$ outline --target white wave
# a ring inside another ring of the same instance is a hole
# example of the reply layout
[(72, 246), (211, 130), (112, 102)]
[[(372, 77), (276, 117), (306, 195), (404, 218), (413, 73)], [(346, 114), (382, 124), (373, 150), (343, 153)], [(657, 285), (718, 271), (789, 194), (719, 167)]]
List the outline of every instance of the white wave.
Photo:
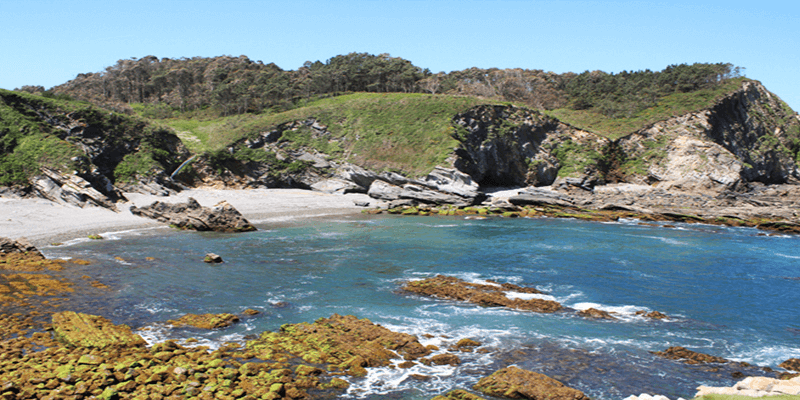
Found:
[[(391, 366), (368, 369), (367, 377), (357, 380), (351, 379), (349, 388), (345, 395), (359, 398), (377, 395), (383, 395), (402, 390), (416, 389), (429, 393), (443, 393), (455, 387), (464, 385), (461, 381), (471, 379), (468, 375), (459, 374), (459, 370), (487, 366), (495, 361), (491, 354), (452, 352), (447, 350), (463, 338), (470, 338), (479, 342), (486, 348), (500, 348), (504, 338), (511, 336), (515, 337), (520, 335), (514, 329), (510, 330), (487, 329), (477, 325), (453, 327), (436, 319), (394, 316), (395, 323), (382, 323), (388, 329), (417, 336), (421, 344), (437, 346), (439, 350), (431, 353), (428, 357), (449, 352), (458, 356), (462, 362), (459, 366), (435, 365), (427, 366), (419, 363), (407, 369), (399, 368), (399, 363), (403, 362), (401, 358), (394, 359)], [(411, 375), (423, 375), (431, 378), (426, 381), (418, 381)]]
[(151, 302), (149, 303), (145, 303), (137, 304), (133, 306), (136, 309), (145, 311), (151, 314), (172, 313), (176, 313), (179, 311), (176, 309), (166, 307), (163, 303), (155, 302), (156, 303)]
[(779, 253), (775, 253), (776, 256), (781, 257), (792, 259), (800, 259), (800, 256), (793, 256)]
[(735, 357), (729, 357), (732, 361), (745, 362), (758, 365), (776, 366), (791, 357), (797, 357), (800, 353), (800, 347), (794, 347), (778, 345), (779, 346), (746, 346), (738, 350), (734, 351)]
[(538, 299), (552, 301), (559, 301), (555, 297), (550, 295), (544, 294), (525, 293), (508, 291), (504, 292), (506, 297), (512, 300), (516, 299), (529, 300)]
[[(576, 310), (583, 311), (592, 308), (610, 313), (616, 318), (623, 321), (645, 320), (646, 318), (641, 315), (636, 315), (636, 312), (644, 311), (646, 313), (652, 311), (647, 307), (632, 305), (607, 305), (590, 302), (580, 302), (567, 306)], [(675, 316), (671, 315), (664, 321), (674, 320)]]

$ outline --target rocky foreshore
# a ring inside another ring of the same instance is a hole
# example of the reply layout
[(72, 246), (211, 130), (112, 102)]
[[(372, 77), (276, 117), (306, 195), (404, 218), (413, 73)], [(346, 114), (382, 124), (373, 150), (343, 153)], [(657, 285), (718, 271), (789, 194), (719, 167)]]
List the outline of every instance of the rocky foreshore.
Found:
[[(213, 351), (207, 347), (172, 341), (148, 344), (128, 326), (115, 324), (100, 316), (62, 310), (55, 296), (67, 296), (80, 286), (77, 282), (54, 278), (45, 273), (87, 262), (48, 260), (28, 242), (0, 238), (0, 270), (21, 272), (2, 276), (0, 287), (4, 308), (0, 316), (0, 399), (169, 399), (188, 398), (211, 399), (306, 399), (335, 396), (344, 393), (352, 379), (366, 376), (373, 367), (411, 368), (415, 365), (460, 365), (463, 352), (492, 352), (470, 338), (462, 338), (447, 349), (423, 345), (416, 336), (397, 332), (351, 315), (334, 315), (309, 323), (286, 324), (276, 331), (267, 331), (243, 344), (227, 343)], [(581, 400), (589, 397), (547, 376), (510, 365), (482, 378), (472, 388), (452, 390), (435, 398), (442, 399), (478, 400), (488, 398)], [(520, 302), (503, 303), (510, 293), (535, 296), (543, 294), (534, 288), (490, 281), (484, 284), (466, 282), (450, 277), (439, 276), (434, 278), (408, 282), (405, 290), (419, 294), (466, 301), (477, 297), (482, 305), (512, 307)], [(746, 379), (730, 389), (700, 387), (698, 395), (713, 393), (756, 395), (769, 394), (799, 394), (798, 378), (787, 374), (780, 380), (756, 377)], [(200, 329), (222, 329), (240, 321), (240, 315), (222, 314), (190, 314), (166, 323), (178, 326), (188, 325)], [(723, 359), (675, 347), (663, 352), (666, 357), (705, 363), (728, 363)], [(798, 359), (788, 359), (780, 367), (791, 370), (798, 370)], [(105, 291), (103, 283), (92, 281), (90, 287)], [(258, 312), (245, 309), (241, 319)], [(10, 307), (23, 311), (10, 315)], [(639, 399), (654, 398), (643, 394)], [(93, 280), (85, 275), (79, 280)]]
[[(364, 210), (368, 213), (382, 213), (412, 215), (464, 216), (478, 218), (493, 216), (510, 217), (544, 217), (569, 218), (600, 222), (618, 221), (622, 219), (637, 219), (644, 223), (656, 222), (697, 223), (738, 227), (751, 227), (766, 231), (795, 234), (800, 233), (800, 220), (797, 215), (797, 210), (800, 205), (800, 187), (792, 185), (781, 185), (765, 186), (762, 190), (749, 193), (723, 193), (715, 195), (656, 189), (648, 186), (623, 184), (597, 187), (590, 190), (574, 186), (566, 179), (559, 187), (523, 188), (495, 193), (481, 204), (471, 206), (439, 205), (407, 201), (385, 202), (382, 207)], [(577, 186), (580, 182), (571, 182)], [(669, 224), (660, 226), (673, 227)]]

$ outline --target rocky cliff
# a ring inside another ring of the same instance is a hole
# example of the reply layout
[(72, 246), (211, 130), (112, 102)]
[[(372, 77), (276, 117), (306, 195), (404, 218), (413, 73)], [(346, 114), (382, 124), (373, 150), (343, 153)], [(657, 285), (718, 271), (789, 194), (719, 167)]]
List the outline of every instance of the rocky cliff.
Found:
[(454, 117), (455, 137), (461, 142), (456, 151), (455, 167), (468, 174), (483, 187), (496, 186), (546, 186), (559, 183), (582, 187), (589, 190), (596, 185), (608, 183), (629, 183), (651, 185), (658, 188), (700, 192), (744, 191), (752, 181), (767, 184), (797, 183), (798, 176), (797, 158), (800, 147), (800, 117), (756, 81), (744, 81), (740, 89), (722, 98), (709, 108), (659, 122), (616, 140), (612, 140), (571, 126), (537, 112), (510, 106), (479, 106)]
[[(225, 188), (278, 187), (302, 188), (334, 193), (361, 192), (394, 205), (415, 203), (469, 205), (482, 201), (486, 188), (497, 187), (553, 186), (596, 193), (596, 188), (609, 184), (633, 184), (643, 188), (718, 196), (723, 193), (753, 191), (753, 185), (795, 184), (800, 176), (797, 161), (800, 144), (800, 116), (756, 81), (742, 80), (740, 88), (711, 102), (709, 107), (660, 121), (614, 140), (585, 129), (580, 129), (541, 112), (510, 105), (489, 104), (472, 107), (453, 116), (449, 133), (456, 145), (449, 158), (425, 175), (409, 176), (390, 171), (365, 169), (342, 145), (343, 141), (359, 140), (358, 132), (347, 138), (325, 124), (339, 124), (346, 118), (328, 114), (323, 119), (310, 115), (253, 132), (218, 151), (201, 154), (178, 173), (172, 173), (189, 155), (176, 135), (136, 119), (93, 108), (5, 91), (1, 92), (5, 116), (11, 109), (23, 122), (3, 131), (4, 152), (2, 162), (15, 158), (26, 140), (36, 135), (53, 139), (72, 156), (62, 163), (43, 162), (27, 174), (27, 192), (54, 200), (113, 207), (113, 201), (122, 197), (121, 190), (168, 194), (171, 188), (184, 186)], [(38, 160), (48, 160), (47, 151), (37, 154)], [(303, 143), (291, 138), (306, 137)]]
[(717, 102), (710, 108), (660, 122), (620, 139), (614, 143), (618, 180), (633, 183), (644, 183), (667, 189), (724, 191), (729, 190), (746, 190), (749, 183), (756, 182), (767, 184), (796, 183), (798, 178), (797, 157), (800, 146), (800, 117), (756, 81), (745, 81), (740, 89)]

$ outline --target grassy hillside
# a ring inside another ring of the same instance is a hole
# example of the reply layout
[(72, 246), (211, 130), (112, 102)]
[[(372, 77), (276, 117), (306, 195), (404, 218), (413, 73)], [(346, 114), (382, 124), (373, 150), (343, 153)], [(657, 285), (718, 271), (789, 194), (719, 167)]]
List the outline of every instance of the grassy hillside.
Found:
[(713, 105), (715, 101), (730, 93), (739, 89), (747, 78), (739, 78), (730, 80), (712, 88), (684, 93), (674, 93), (658, 99), (655, 105), (637, 112), (627, 117), (615, 118), (610, 118), (595, 110), (576, 110), (568, 108), (562, 108), (543, 112), (549, 115), (583, 130), (592, 132), (613, 140), (646, 127), (651, 124), (677, 116), (707, 108)]
[(425, 174), (437, 164), (442, 164), (458, 143), (451, 136), (451, 119), (457, 113), (490, 101), (473, 97), (398, 93), (379, 94), (375, 93), (357, 93), (310, 102), (304, 107), (276, 114), (260, 115), (248, 114), (209, 120), (183, 119), (160, 120), (174, 129), (188, 147), (195, 153), (219, 151), (237, 140), (254, 136), (285, 122), (315, 118), (318, 122), (327, 126), (331, 136), (323, 138), (315, 137), (309, 128), (284, 133), (285, 148), (313, 147), (335, 159), (344, 160), (378, 170), (393, 170), (415, 175)]
[[(157, 128), (138, 118), (109, 112), (87, 103), (49, 98), (37, 95), (0, 89), (0, 186), (28, 185), (29, 178), (39, 173), (42, 166), (68, 173), (74, 171), (85, 174), (95, 170), (113, 180), (131, 180), (137, 176), (146, 176), (177, 162), (176, 145), (174, 138), (166, 130)], [(92, 154), (87, 153), (84, 146), (93, 147)]]
[(48, 99), (37, 96), (14, 92), (0, 89), (0, 186), (23, 185), (28, 182), (28, 177), (38, 173), (41, 166), (48, 166), (56, 169), (71, 170), (78, 166), (72, 159), (83, 154), (79, 147), (61, 140), (58, 136), (58, 132), (53, 126), (43, 122), (40, 113), (47, 110), (72, 109), (73, 105), (61, 100)]

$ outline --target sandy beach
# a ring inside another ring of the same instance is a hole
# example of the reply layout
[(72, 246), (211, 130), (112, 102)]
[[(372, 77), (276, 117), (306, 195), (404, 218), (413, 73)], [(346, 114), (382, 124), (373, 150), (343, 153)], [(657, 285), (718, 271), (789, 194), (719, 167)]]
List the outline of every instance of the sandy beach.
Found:
[(223, 200), (227, 201), (243, 214), (250, 222), (256, 224), (300, 218), (309, 218), (360, 212), (365, 208), (357, 206), (355, 202), (368, 202), (372, 207), (376, 201), (363, 194), (336, 195), (297, 189), (266, 189), (232, 190), (193, 189), (167, 197), (130, 193), (125, 194), (129, 201), (124, 203), (117, 203), (118, 212), (98, 207), (89, 206), (81, 208), (41, 199), (20, 199), (0, 198), (0, 236), (12, 238), (25, 237), (37, 246), (84, 237), (95, 233), (161, 226), (159, 222), (132, 215), (128, 209), (132, 206), (145, 206), (157, 201), (173, 203), (185, 202), (187, 198), (193, 197), (203, 206), (213, 206)]

